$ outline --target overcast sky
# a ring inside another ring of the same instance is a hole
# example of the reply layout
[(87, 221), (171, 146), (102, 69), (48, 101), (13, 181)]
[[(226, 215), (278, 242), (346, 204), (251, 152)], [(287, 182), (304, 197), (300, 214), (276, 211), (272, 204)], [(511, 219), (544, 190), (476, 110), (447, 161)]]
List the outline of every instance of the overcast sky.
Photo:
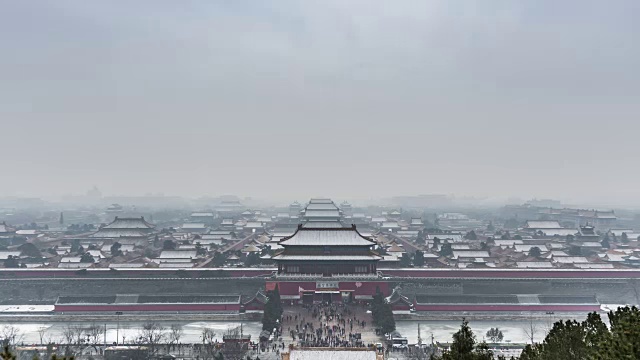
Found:
[(640, 21), (639, 0), (594, 1), (488, 1), (408, 1), (288, 0), (116, 1), (46, 1), (2, 1), (0, 13), (0, 90), (1, 152), (0, 195), (57, 195), (83, 192), (95, 185), (106, 194), (138, 195), (149, 192), (191, 196), (230, 194), (268, 198), (298, 198), (321, 195), (343, 198), (365, 198), (430, 193), (488, 196), (551, 197), (575, 200), (640, 204)]

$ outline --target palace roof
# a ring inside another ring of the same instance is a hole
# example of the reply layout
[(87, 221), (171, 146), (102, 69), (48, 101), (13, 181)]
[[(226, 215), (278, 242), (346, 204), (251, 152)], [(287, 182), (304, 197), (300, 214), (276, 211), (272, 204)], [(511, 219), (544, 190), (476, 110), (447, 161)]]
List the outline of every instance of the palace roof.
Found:
[(338, 218), (340, 217), (340, 213), (338, 209), (333, 209), (335, 210), (306, 210), (304, 213), (304, 217), (309, 218), (309, 217), (328, 218)]
[(558, 221), (534, 221), (530, 220), (526, 222), (525, 228), (536, 229), (561, 229), (562, 227), (559, 223)]
[(327, 198), (312, 198), (311, 200), (310, 198), (309, 204), (333, 204), (333, 202), (331, 199)]
[(116, 216), (113, 222), (103, 226), (101, 229), (142, 229), (146, 230), (155, 228), (155, 225), (152, 224), (145, 221), (144, 217), (136, 218), (121, 218)]
[(353, 225), (351, 228), (336, 229), (314, 228), (310, 228), (299, 226), (297, 230), (293, 235), (283, 238), (279, 243), (280, 245), (287, 246), (369, 246), (376, 245), (372, 240), (361, 235)]
[(329, 204), (321, 203), (319, 204), (315, 203), (311, 203), (305, 208), (307, 211), (312, 210), (337, 210), (338, 208), (335, 204), (331, 203)]
[(136, 229), (105, 229), (103, 228), (98, 231), (88, 236), (94, 238), (118, 238), (125, 237), (123, 238), (132, 237), (130, 238), (137, 237), (146, 237), (148, 234)]

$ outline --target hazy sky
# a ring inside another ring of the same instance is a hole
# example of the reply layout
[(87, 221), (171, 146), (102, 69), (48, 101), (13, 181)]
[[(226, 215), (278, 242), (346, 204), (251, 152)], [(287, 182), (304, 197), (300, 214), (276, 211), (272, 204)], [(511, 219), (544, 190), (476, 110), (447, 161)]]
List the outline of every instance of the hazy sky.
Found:
[(95, 184), (106, 194), (141, 194), (149, 192), (192, 196), (230, 194), (269, 198), (303, 198), (313, 195), (358, 198), (427, 193), (454, 193), (463, 195), (539, 197), (640, 203), (640, 21), (639, 0), (593, 1), (486, 1), (350, 1), (346, 0), (254, 1), (233, 0), (171, 1), (4, 1), (0, 7), (0, 106), (2, 171), (0, 175), (0, 195), (55, 195), (84, 192)]

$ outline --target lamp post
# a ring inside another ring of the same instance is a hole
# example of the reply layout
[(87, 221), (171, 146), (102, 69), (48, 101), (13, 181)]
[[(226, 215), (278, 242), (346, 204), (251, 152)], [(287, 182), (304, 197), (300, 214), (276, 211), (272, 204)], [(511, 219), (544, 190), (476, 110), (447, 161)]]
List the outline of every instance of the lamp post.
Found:
[(119, 329), (119, 318), (123, 313), (120, 311), (116, 311), (115, 314), (117, 318), (117, 322), (116, 337), (116, 346), (118, 345)]

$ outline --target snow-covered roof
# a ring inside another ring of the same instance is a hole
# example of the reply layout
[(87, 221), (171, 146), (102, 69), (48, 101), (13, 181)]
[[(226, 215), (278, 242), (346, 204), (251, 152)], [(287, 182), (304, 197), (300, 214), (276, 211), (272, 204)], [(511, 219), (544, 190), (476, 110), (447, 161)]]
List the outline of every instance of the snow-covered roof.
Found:
[(19, 257), (21, 253), (20, 251), (0, 251), (0, 260), (7, 260), (9, 256), (15, 257)]
[(456, 258), (485, 258), (490, 257), (488, 251), (483, 251), (475, 250), (469, 251), (459, 250), (454, 250), (453, 253), (453, 257)]
[(551, 260), (554, 262), (562, 264), (587, 263), (589, 262), (586, 257), (568, 256), (564, 256), (566, 257), (555, 257)]
[(300, 228), (294, 234), (281, 240), (279, 244), (286, 246), (290, 245), (325, 246), (355, 246), (374, 245), (374, 242), (362, 236), (353, 228), (331, 229)]
[(121, 218), (116, 215), (114, 221), (102, 227), (102, 229), (152, 229), (156, 226), (145, 221), (144, 217), (136, 218)]
[(546, 221), (530, 220), (528, 221), (527, 221), (525, 226), (526, 228), (535, 229), (558, 229), (562, 228), (558, 221)]
[(518, 268), (552, 268), (553, 266), (554, 265), (550, 262), (542, 261), (525, 261), (521, 262), (516, 262), (517, 269)]
[(197, 257), (197, 252), (192, 250), (188, 250), (184, 251), (180, 250), (163, 250), (158, 258), (163, 259), (193, 259)]

